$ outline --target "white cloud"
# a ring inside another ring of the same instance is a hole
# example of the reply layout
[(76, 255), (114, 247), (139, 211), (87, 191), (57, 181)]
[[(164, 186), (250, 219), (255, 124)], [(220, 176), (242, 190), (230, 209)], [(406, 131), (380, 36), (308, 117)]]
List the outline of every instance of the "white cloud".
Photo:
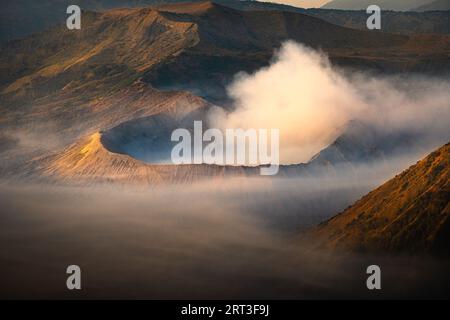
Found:
[(228, 114), (220, 113), (213, 114), (211, 118), (214, 126), (219, 128), (268, 129), (280, 129), (280, 149), (281, 163), (296, 163), (308, 161), (313, 155), (334, 141), (348, 122), (357, 118), (386, 130), (419, 130), (427, 134), (435, 132), (442, 137), (450, 123), (450, 83), (426, 78), (406, 79), (381, 78), (360, 74), (349, 77), (331, 65), (327, 57), (321, 53), (288, 40), (281, 48), (270, 66), (259, 70), (253, 74), (240, 74), (229, 88), (229, 94), (234, 99), (235, 111)]

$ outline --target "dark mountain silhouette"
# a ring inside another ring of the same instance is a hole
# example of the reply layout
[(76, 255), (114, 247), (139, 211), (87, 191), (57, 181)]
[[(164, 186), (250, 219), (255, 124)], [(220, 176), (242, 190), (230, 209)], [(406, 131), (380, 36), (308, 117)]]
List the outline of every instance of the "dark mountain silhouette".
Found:
[(322, 6), (322, 8), (329, 9), (357, 10), (365, 10), (368, 6), (373, 5), (378, 5), (383, 10), (390, 10), (405, 11), (413, 9), (421, 5), (426, 4), (432, 1), (432, 0), (375, 0), (333, 0), (329, 2)]
[(443, 10), (450, 10), (450, 1), (448, 0), (437, 0), (430, 3), (420, 6), (414, 10), (420, 11), (424, 11)]

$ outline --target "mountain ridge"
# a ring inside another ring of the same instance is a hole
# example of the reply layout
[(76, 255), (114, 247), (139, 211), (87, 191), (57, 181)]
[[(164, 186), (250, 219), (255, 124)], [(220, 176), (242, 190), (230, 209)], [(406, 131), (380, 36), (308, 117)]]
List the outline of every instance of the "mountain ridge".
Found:
[[(86, 13), (83, 30), (71, 31), (61, 27), (10, 43), (0, 49), (0, 103), (3, 113), (0, 123), (6, 131), (25, 133), (30, 136), (51, 130), (51, 135), (59, 142), (56, 151), (95, 133), (109, 130), (128, 121), (167, 114), (185, 115), (194, 110), (206, 110), (238, 71), (252, 72), (269, 64), (276, 49), (287, 39), (292, 39), (322, 50), (328, 54), (334, 64), (359, 68), (369, 68), (393, 70), (419, 70), (434, 66), (445, 73), (445, 62), (450, 54), (450, 36), (408, 36), (356, 30), (340, 27), (311, 16), (291, 12), (269, 11), (240, 11), (210, 2), (202, 2), (156, 8), (135, 8), (115, 9), (100, 13)], [(298, 171), (298, 167), (287, 167), (286, 172)], [(12, 139), (4, 139), (10, 146)], [(216, 104), (226, 109), (227, 104)], [(211, 88), (212, 83), (219, 86)]]
[[(63, 25), (66, 17), (65, 11), (67, 6), (73, 3), (67, 0), (41, 0), (38, 6), (34, 0), (21, 0), (21, 7), (10, 3), (3, 7), (0, 16), (0, 43), (22, 38), (34, 33), (46, 30), (57, 25)], [(251, 11), (256, 10), (267, 10), (288, 11), (312, 15), (338, 25), (365, 30), (367, 15), (364, 7), (359, 10), (313, 9), (307, 9), (276, 3), (252, 1), (222, 0), (214, 0), (215, 2), (235, 9)], [(443, 11), (423, 11), (419, 12), (393, 11), (384, 11), (383, 20), (383, 31), (403, 34), (430, 32), (439, 33), (449, 33), (448, 24), (449, 16)], [(157, 7), (166, 4), (187, 2), (183, 0), (130, 0), (118, 2), (109, 0), (102, 0), (88, 1), (82, 0), (77, 3), (84, 10), (101, 12), (115, 8)]]
[(424, 11), (443, 10), (450, 10), (450, 1), (448, 0), (436, 0), (430, 3), (426, 4), (425, 4), (416, 8), (415, 10), (418, 11)]
[(383, 10), (394, 10), (407, 11), (428, 3), (433, 0), (397, 0), (395, 1), (387, 0), (333, 0), (320, 7), (326, 9), (331, 9), (364, 10), (371, 5), (377, 5)]
[(105, 183), (124, 184), (147, 187), (160, 185), (166, 183), (176, 184), (185, 183), (190, 183), (204, 179), (220, 179), (224, 177), (245, 177), (251, 171), (252, 175), (256, 175), (257, 168), (249, 168), (209, 165), (194, 165), (148, 164), (133, 158), (125, 154), (114, 153), (105, 148), (102, 139), (102, 134), (97, 132), (69, 146), (62, 152), (36, 159), (27, 164), (22, 170), (26, 172), (25, 178), (29, 179), (31, 175), (35, 178), (53, 183), (63, 183), (68, 182), (72, 185), (80, 184), (84, 186)]
[(312, 230), (310, 235), (317, 241), (317, 245), (329, 248), (369, 252), (399, 253), (397, 252), (416, 253), (431, 252), (448, 255), (450, 247), (450, 238), (448, 232), (450, 225), (450, 145), (449, 142), (417, 163), (369, 193), (342, 212)]

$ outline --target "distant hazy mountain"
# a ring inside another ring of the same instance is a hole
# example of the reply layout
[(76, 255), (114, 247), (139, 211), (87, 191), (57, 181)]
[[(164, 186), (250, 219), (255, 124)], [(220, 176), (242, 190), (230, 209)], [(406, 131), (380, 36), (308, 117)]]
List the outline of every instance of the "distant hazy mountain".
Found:
[(427, 4), (421, 6), (416, 9), (418, 11), (424, 11), (443, 10), (450, 10), (450, 0), (436, 0), (431, 3)]
[(411, 10), (423, 5), (430, 3), (433, 0), (334, 0), (321, 7), (327, 9), (355, 10), (364, 10), (370, 5), (378, 5), (383, 10), (389, 10), (406, 11)]
[[(450, 11), (428, 11), (424, 12), (410, 11), (384, 11), (383, 16), (382, 31), (390, 33), (410, 34), (419, 33), (425, 33), (450, 34)], [(248, 11), (271, 10), (283, 11), (301, 13), (317, 17), (334, 24), (350, 28), (366, 30), (367, 15), (365, 11), (361, 10), (312, 9), (300, 8), (284, 4), (254, 1), (218, 0), (214, 1), (235, 9)]]
[(393, 133), (387, 133), (370, 125), (354, 120), (348, 124), (343, 132), (334, 142), (314, 156), (308, 164), (315, 166), (346, 164), (366, 163), (388, 161), (388, 159), (411, 150), (419, 144), (419, 138), (415, 135), (407, 132), (401, 133), (397, 132)]
[(326, 247), (337, 247), (360, 251), (371, 251), (387, 253), (400, 252), (416, 253), (421, 252), (436, 252), (449, 254), (450, 240), (450, 144), (447, 144), (365, 196), (343, 212), (318, 227), (314, 232)]
[[(289, 5), (302, 8), (319, 8), (331, 0), (258, 0), (261, 2), (275, 3), (285, 5)], [(250, 0), (253, 1), (257, 1), (255, 0)]]
[[(38, 2), (31, 0), (18, 0), (2, 3), (0, 10), (0, 44), (9, 41), (25, 37), (33, 33), (40, 32), (54, 25), (63, 24), (67, 16), (66, 9), (68, 5), (72, 4), (72, 0), (43, 0)], [(270, 10), (296, 12), (315, 16), (332, 23), (346, 27), (366, 30), (367, 15), (364, 11), (346, 10), (305, 9), (289, 5), (269, 2), (228, 0), (215, 0), (215, 2), (235, 9), (249, 11)], [(390, 11), (383, 14), (383, 32), (408, 34), (415, 33), (437, 33), (446, 34), (450, 33), (450, 12), (444, 11), (410, 12)], [(121, 7), (130, 7), (158, 5), (162, 3), (173, 3), (185, 1), (183, 0), (81, 0), (77, 2), (83, 10), (101, 11), (107, 9)], [(415, 0), (415, 8), (423, 3)], [(189, 0), (195, 2), (202, 0)]]

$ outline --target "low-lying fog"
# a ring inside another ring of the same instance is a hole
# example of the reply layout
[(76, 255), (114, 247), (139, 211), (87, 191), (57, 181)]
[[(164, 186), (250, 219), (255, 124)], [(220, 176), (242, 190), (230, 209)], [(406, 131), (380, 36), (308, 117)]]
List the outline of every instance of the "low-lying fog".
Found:
[[(352, 201), (375, 183), (369, 179), (362, 184), (340, 181), (339, 187), (330, 179), (321, 185), (317, 182), (295, 180), (270, 182), (266, 179), (232, 180), (220, 183), (199, 183), (190, 187), (180, 185), (141, 190), (134, 190), (129, 188), (95, 187), (86, 188), (1, 185), (0, 190), (0, 201), (2, 205), (0, 224), (1, 297), (52, 298), (312, 298), (387, 297), (441, 297), (449, 292), (444, 284), (447, 277), (448, 263), (431, 259), (398, 257), (394, 258), (359, 256), (336, 252), (323, 252), (300, 237), (300, 230), (315, 224)], [(381, 294), (366, 290), (366, 267), (371, 264), (380, 264), (383, 273)], [(75, 292), (66, 290), (66, 267), (72, 264), (80, 265), (82, 272), (82, 290)]]

